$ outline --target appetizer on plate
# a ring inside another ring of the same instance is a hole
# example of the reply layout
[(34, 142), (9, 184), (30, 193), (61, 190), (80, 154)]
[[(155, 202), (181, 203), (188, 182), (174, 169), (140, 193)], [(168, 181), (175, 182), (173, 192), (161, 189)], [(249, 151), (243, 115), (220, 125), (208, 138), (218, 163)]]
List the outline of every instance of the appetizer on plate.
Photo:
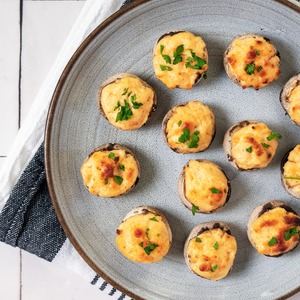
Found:
[(189, 160), (188, 164), (184, 166), (179, 178), (178, 188), (181, 201), (186, 207), (192, 211), (193, 215), (196, 213), (211, 213), (216, 211), (223, 207), (226, 204), (230, 197), (230, 183), (224, 171), (217, 165), (211, 161), (203, 160)]
[(116, 244), (121, 253), (128, 259), (134, 262), (149, 263), (159, 262), (168, 252), (172, 242), (172, 233), (168, 222), (162, 212), (155, 208), (147, 206), (141, 206), (131, 210), (125, 217), (117, 229)]
[(139, 163), (132, 151), (122, 145), (116, 144), (106, 144), (98, 147), (91, 153), (89, 155), (81, 166), (81, 174), (86, 187), (90, 193), (102, 197), (115, 197), (123, 194), (129, 191), (138, 183), (140, 172)]
[(232, 268), (237, 250), (237, 245), (235, 237), (231, 235), (231, 232), (229, 226), (221, 222), (206, 222), (198, 225), (192, 230), (187, 239), (184, 246), (184, 257), (187, 265), (192, 272), (204, 278), (212, 280), (218, 280), (226, 277)]
[(153, 52), (153, 64), (156, 77), (164, 83), (168, 88), (173, 89), (175, 88), (190, 89), (205, 75), (208, 69), (208, 54), (205, 42), (203, 40), (200, 36), (197, 36), (190, 32), (184, 31), (174, 31), (162, 35), (155, 44)]
[(270, 130), (266, 124), (257, 121), (247, 120), (238, 123), (229, 128), (225, 135), (223, 146), (229, 162), (235, 167), (240, 170), (252, 170), (264, 168), (270, 163), (274, 156), (278, 145), (277, 139), (281, 139), (281, 135)]
[(249, 240), (258, 253), (268, 256), (280, 256), (294, 249), (299, 244), (299, 238), (300, 218), (294, 210), (286, 204), (280, 201), (274, 200), (258, 206), (253, 211), (250, 216), (247, 227), (247, 232)]
[(142, 127), (147, 121), (153, 111), (155, 111), (157, 103), (156, 94), (153, 88), (140, 78), (130, 73), (120, 73), (108, 78), (100, 87), (98, 97), (99, 109), (103, 116), (115, 127), (124, 130), (133, 130)]
[(236, 36), (226, 50), (224, 56), (224, 66), (228, 76), (234, 82), (243, 88), (252, 87), (257, 90), (268, 85), (279, 77), (280, 73), (280, 57), (278, 52), (273, 43), (268, 39), (256, 34), (248, 33)]
[(300, 145), (298, 144), (292, 149), (288, 151), (285, 155), (282, 160), (281, 169), (281, 177), (282, 183), (287, 192), (291, 195), (299, 199), (300, 199)]
[(204, 151), (210, 146), (215, 134), (215, 116), (210, 108), (197, 100), (180, 104), (172, 108), (166, 115), (163, 120), (162, 127), (164, 139), (167, 145), (174, 151), (180, 153), (192, 153)]
[(287, 82), (284, 86), (281, 92), (280, 96), (280, 100), (282, 105), (286, 112), (294, 123), (299, 126), (300, 126), (300, 72), (298, 75), (294, 76), (289, 80)]

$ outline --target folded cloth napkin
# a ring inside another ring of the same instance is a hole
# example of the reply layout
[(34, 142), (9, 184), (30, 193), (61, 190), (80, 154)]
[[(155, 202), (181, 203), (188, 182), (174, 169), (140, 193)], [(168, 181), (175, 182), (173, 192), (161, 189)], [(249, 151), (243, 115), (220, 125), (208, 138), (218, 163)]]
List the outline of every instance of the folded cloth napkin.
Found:
[(76, 49), (92, 30), (114, 12), (133, 0), (114, 0), (110, 1), (102, 0), (87, 0), (80, 14), (60, 52), (49, 74), (41, 88), (32, 106), (30, 113), (22, 126), (0, 173), (0, 241), (25, 250), (49, 261), (71, 269), (98, 287), (102, 292), (112, 296), (112, 299), (130, 299), (129, 297), (116, 290), (101, 278), (83, 261), (66, 236), (56, 216), (48, 191), (44, 163), (44, 130), (49, 104), (56, 85), (62, 71)]

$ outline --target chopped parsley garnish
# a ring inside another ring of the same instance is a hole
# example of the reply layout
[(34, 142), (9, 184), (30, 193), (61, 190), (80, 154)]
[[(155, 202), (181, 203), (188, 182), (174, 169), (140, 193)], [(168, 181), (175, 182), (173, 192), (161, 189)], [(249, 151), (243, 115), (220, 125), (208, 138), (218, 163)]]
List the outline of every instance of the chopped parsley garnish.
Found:
[(196, 242), (198, 243), (202, 242), (201, 238), (197, 237), (196, 238)]
[(147, 228), (146, 227), (146, 231), (145, 234), (148, 240), (149, 240), (149, 230), (151, 229)]
[(213, 272), (215, 272), (218, 267), (218, 265), (216, 265), (212, 267), (211, 270)]
[(267, 149), (271, 146), (265, 143), (262, 143), (262, 146)]
[(178, 64), (180, 62), (182, 62), (182, 55), (181, 57), (183, 50), (184, 52), (184, 45), (182, 44), (183, 45), (179, 45), (176, 49), (173, 55), (174, 59), (173, 60), (173, 65)]
[(192, 205), (192, 214), (195, 215), (196, 211), (199, 210), (199, 207), (193, 204)]
[(156, 244), (151, 243), (149, 244), (147, 245), (149, 246), (144, 247), (144, 251), (145, 251), (147, 255), (151, 255), (149, 254), (157, 247), (159, 246)]
[(185, 143), (185, 142), (190, 140), (190, 133), (189, 129), (185, 128), (183, 130), (183, 134), (179, 137), (178, 141), (181, 143)]
[(271, 133), (267, 138), (268, 141), (271, 141), (273, 139), (280, 139), (283, 137), (281, 135), (277, 133), (271, 132)]
[(124, 99), (124, 106), (122, 105), (119, 107), (121, 108), (117, 115), (116, 120), (116, 122), (126, 120), (128, 120), (133, 114), (128, 102)]
[(258, 55), (260, 55), (260, 51), (259, 50), (255, 50), (256, 55), (260, 56)]
[(196, 53), (191, 50), (190, 49), (191, 55), (191, 57), (188, 57), (186, 61), (187, 61), (185, 65), (188, 68), (194, 69), (201, 70), (206, 63), (207, 63), (206, 60), (203, 59), (197, 56)]
[(114, 111), (120, 107), (121, 106), (119, 101), (118, 100), (116, 107), (115, 105)]
[(298, 228), (296, 227), (294, 228), (290, 228), (288, 231), (284, 232), (284, 237), (285, 241), (287, 241), (293, 236), (298, 234), (299, 232)]
[(218, 250), (219, 246), (218, 242), (216, 241), (213, 247), (214, 247), (215, 250)]
[(285, 179), (297, 180), (300, 180), (300, 177), (286, 176), (282, 177)]
[(171, 60), (170, 56), (163, 54), (164, 46), (162, 45), (160, 45), (160, 52), (162, 56), (166, 63), (171, 64)]
[(122, 94), (122, 95), (126, 95), (128, 91), (129, 88), (127, 87), (128, 88), (124, 88), (124, 90)]
[(153, 217), (148, 220), (151, 220), (156, 222), (160, 222), (155, 218), (157, 217)]
[(213, 194), (219, 194), (220, 192), (220, 190), (214, 187), (210, 189)]
[(182, 124), (182, 121), (180, 120), (178, 123), (179, 128)]
[(163, 65), (160, 65), (161, 70), (164, 71), (170, 71), (173, 69), (171, 67)]
[(135, 93), (132, 97), (131, 95), (131, 101), (134, 109), (137, 109), (144, 104), (141, 103), (136, 101), (136, 95)]
[(114, 153), (112, 152), (111, 151), (108, 155), (108, 158), (115, 159), (116, 157)]
[(245, 69), (244, 69), (248, 75), (250, 75), (254, 74), (255, 68), (255, 64), (253, 63), (249, 63), (251, 64), (246, 65)]
[(123, 171), (125, 170), (125, 166), (123, 164), (119, 164), (119, 169)]
[(199, 137), (200, 136), (198, 136), (200, 132), (198, 130), (194, 132), (192, 136), (192, 140), (191, 141), (187, 143), (188, 148), (196, 148), (198, 147)]
[(139, 246), (143, 247), (143, 242), (141, 242), (140, 241)]
[(273, 246), (277, 244), (278, 242), (278, 240), (274, 237), (273, 236), (269, 242), (268, 241), (268, 246)]
[(247, 148), (246, 149), (246, 150), (248, 153), (252, 153), (252, 146), (251, 146)]
[(104, 182), (106, 186), (108, 183), (108, 178), (105, 178)]
[(114, 174), (113, 178), (115, 182), (119, 185), (121, 185), (123, 181), (123, 178), (119, 176), (115, 175)]
[(257, 72), (259, 72), (264, 68), (261, 66), (259, 66), (257, 70)]

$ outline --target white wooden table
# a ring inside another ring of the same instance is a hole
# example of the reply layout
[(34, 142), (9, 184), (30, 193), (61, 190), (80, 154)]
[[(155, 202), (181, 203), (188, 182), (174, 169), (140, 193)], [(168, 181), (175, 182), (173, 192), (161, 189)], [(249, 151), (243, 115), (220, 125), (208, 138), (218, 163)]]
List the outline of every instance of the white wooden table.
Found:
[[(0, 125), (0, 168), (8, 153), (14, 139), (28, 112), (38, 90), (51, 67), (59, 50), (84, 4), (84, 0), (54, 0), (50, 1), (40, 0), (0, 0), (0, 86), (1, 94)], [(0, 243), (0, 299), (17, 300), (45, 300), (62, 299), (67, 300), (72, 299), (76, 300), (83, 299), (111, 299), (111, 296), (103, 297), (96, 288), (78, 276), (71, 272), (53, 265), (26, 252)], [(290, 298), (290, 300), (300, 300), (300, 293)]]

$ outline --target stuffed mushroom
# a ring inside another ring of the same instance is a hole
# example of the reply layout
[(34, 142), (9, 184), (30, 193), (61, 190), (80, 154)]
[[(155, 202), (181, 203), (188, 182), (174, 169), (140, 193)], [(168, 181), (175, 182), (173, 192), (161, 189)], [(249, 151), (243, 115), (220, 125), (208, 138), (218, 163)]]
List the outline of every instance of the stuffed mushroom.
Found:
[(135, 75), (128, 73), (120, 73), (108, 78), (100, 87), (98, 97), (98, 102), (100, 111), (105, 118), (115, 127), (122, 130), (134, 130), (143, 126), (147, 121), (153, 111), (155, 111), (157, 103), (155, 90), (152, 87), (140, 78)]
[(203, 40), (200, 36), (197, 36), (190, 32), (184, 31), (174, 31), (162, 35), (155, 44), (153, 52), (153, 64), (156, 77), (164, 83), (168, 88), (173, 89), (175, 88), (190, 89), (205, 75), (208, 69), (208, 54), (205, 42)]
[(278, 144), (277, 139), (281, 139), (281, 135), (272, 131), (267, 125), (261, 122), (251, 120), (247, 120), (238, 123), (229, 128), (225, 135), (223, 144), (225, 153), (226, 153), (228, 160), (233, 166), (240, 170), (254, 170), (266, 167), (271, 161), (275, 155)]
[(85, 160), (81, 167), (81, 173), (84, 184), (90, 193), (102, 197), (115, 197), (121, 195), (130, 191), (138, 182), (140, 174), (139, 162), (131, 150), (122, 145), (116, 144), (105, 144), (95, 149)]
[(292, 149), (287, 152), (284, 156), (282, 160), (281, 169), (281, 177), (282, 183), (287, 192), (291, 195), (299, 199), (300, 199), (300, 145), (298, 144)]
[(183, 169), (180, 175), (178, 185), (179, 195), (182, 202), (187, 208), (191, 210), (193, 214), (198, 213), (211, 213), (216, 211), (223, 207), (226, 204), (230, 197), (230, 183), (224, 171), (219, 166), (212, 162), (205, 160), (189, 160), (188, 164)]
[(300, 218), (294, 210), (289, 206), (281, 201), (273, 200), (258, 206), (253, 211), (250, 216), (247, 227), (247, 231), (248, 237), (252, 245), (257, 251), (260, 254), (276, 257), (291, 251), (298, 245), (299, 241)]
[(155, 208), (147, 206), (143, 206), (132, 209), (126, 216), (116, 231), (116, 244), (122, 255), (133, 262), (148, 263), (154, 263), (163, 259), (168, 252), (172, 242), (172, 233), (168, 221), (162, 212)]
[(279, 77), (280, 73), (280, 56), (275, 46), (269, 39), (259, 35), (250, 33), (246, 33), (235, 37), (226, 50), (224, 56), (224, 66), (228, 76), (234, 82), (243, 88), (252, 87), (257, 90), (268, 85)]
[(193, 229), (186, 240), (184, 247), (184, 257), (187, 265), (192, 272), (206, 279), (217, 280), (224, 278), (228, 275), (233, 266), (237, 250), (237, 243), (235, 238), (231, 233), (229, 226), (227, 224), (220, 222), (208, 222), (200, 224)]
[(184, 103), (173, 107), (164, 117), (162, 125), (163, 136), (166, 143), (173, 151), (180, 153), (193, 153), (205, 151), (210, 146), (215, 134), (215, 117), (211, 109), (206, 105), (197, 100)]
[(280, 100), (282, 105), (284, 109), (291, 119), (296, 125), (300, 126), (300, 72), (298, 75), (294, 76), (289, 80), (287, 82), (284, 86), (281, 92), (280, 96)]

